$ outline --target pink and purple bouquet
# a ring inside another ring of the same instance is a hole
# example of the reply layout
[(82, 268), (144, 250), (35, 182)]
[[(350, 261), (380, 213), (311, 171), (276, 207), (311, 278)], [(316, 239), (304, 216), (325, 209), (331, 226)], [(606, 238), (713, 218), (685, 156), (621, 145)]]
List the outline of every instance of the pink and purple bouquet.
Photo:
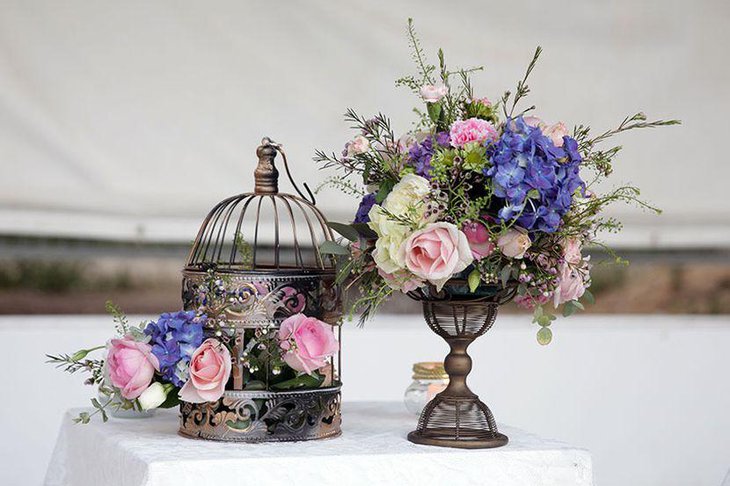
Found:
[[(327, 182), (361, 198), (352, 224), (331, 224), (348, 242), (345, 247), (328, 244), (323, 250), (342, 255), (341, 276), (360, 292), (351, 309), (365, 320), (393, 291), (408, 292), (429, 287), (437, 293), (459, 282), (474, 296), (496, 289), (510, 289), (517, 305), (534, 310), (534, 322), (539, 325), (538, 342), (546, 344), (553, 338), (549, 326), (555, 317), (548, 307), (561, 308), (566, 317), (592, 301), (589, 257), (583, 255), (583, 247), (600, 245), (598, 233), (621, 229), (617, 220), (600, 216), (604, 207), (619, 200), (658, 211), (640, 200), (637, 187), (622, 185), (602, 194), (594, 186), (612, 173), (611, 161), (621, 147), (599, 148), (609, 137), (627, 130), (677, 124), (676, 120), (648, 121), (642, 112), (626, 118), (618, 127), (593, 136), (589, 127), (579, 124), (569, 131), (565, 123), (534, 116), (535, 106), (520, 111), (518, 105), (529, 92), (527, 81), (541, 52), (539, 46), (515, 92), (507, 92), (495, 102), (473, 91), (469, 76), (478, 69), (447, 70), (442, 50), (438, 52), (438, 66), (428, 63), (409, 19), (408, 31), (418, 74), (398, 79), (397, 85), (409, 88), (421, 101), (415, 130), (396, 137), (386, 116), (362, 117), (350, 109), (345, 116), (358, 132), (339, 155), (318, 151), (315, 158), (325, 168), (336, 168), (343, 173)], [(346, 177), (357, 176), (355, 183)]]
[[(113, 304), (107, 302), (107, 309), (115, 319), (117, 335), (104, 345), (78, 351), (71, 355), (48, 355), (49, 360), (69, 373), (84, 372), (90, 375), (85, 384), (98, 387), (98, 398), (92, 398), (93, 412), (81, 412), (75, 422), (88, 424), (94, 414), (100, 414), (105, 422), (108, 418), (107, 411), (146, 411), (157, 408), (172, 408), (184, 401), (191, 403), (215, 402), (222, 397), (231, 378), (233, 339), (221, 316), (225, 309), (202, 306), (198, 309), (161, 314), (156, 320), (132, 326), (124, 314)], [(274, 391), (327, 386), (332, 382), (330, 360), (340, 349), (331, 326), (315, 318), (300, 313), (291, 314), (283, 320), (278, 330), (258, 331), (256, 339), (251, 339), (245, 353), (247, 389), (261, 389), (266, 381)], [(91, 359), (89, 355), (97, 351), (107, 352), (102, 358)], [(216, 282), (215, 287), (226, 295), (225, 282)]]

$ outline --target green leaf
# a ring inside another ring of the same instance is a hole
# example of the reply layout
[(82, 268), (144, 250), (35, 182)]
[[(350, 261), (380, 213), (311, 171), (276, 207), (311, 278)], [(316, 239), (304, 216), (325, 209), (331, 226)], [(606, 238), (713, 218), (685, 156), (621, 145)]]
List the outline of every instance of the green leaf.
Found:
[(357, 231), (359, 235), (366, 239), (377, 239), (378, 236), (376, 232), (369, 227), (367, 223), (354, 223), (350, 226)]
[(391, 179), (386, 179), (381, 182), (378, 191), (376, 195), (376, 203), (381, 204), (386, 198), (394, 186), (396, 182)]
[(479, 286), (481, 278), (480, 272), (476, 269), (473, 269), (468, 276), (468, 281), (470, 292), (474, 293)]
[(536, 199), (540, 198), (540, 194), (538, 190), (536, 189), (532, 189), (527, 193), (527, 197), (532, 199)]
[(552, 331), (546, 327), (542, 327), (537, 333), (537, 340), (540, 345), (545, 345), (549, 344), (552, 340)]
[(590, 304), (595, 304), (595, 298), (592, 293), (588, 290), (586, 289), (582, 297), (584, 300)]
[(332, 241), (325, 241), (320, 245), (319, 249), (322, 254), (343, 255), (349, 255), (350, 253), (348, 249)]
[(585, 310), (585, 308), (583, 304), (576, 300), (570, 302), (572, 302), (572, 303), (576, 308), (581, 310)]
[(568, 317), (575, 313), (577, 309), (577, 307), (572, 303), (575, 301), (568, 301), (563, 307), (562, 314), (564, 317)]
[(503, 288), (506, 288), (508, 281), (509, 281), (512, 270), (511, 266), (508, 265), (504, 267), (503, 268), (500, 273), (500, 277), (501, 283)]
[(157, 408), (169, 409), (167, 408), (174, 408), (180, 404), (180, 400), (178, 395), (179, 391), (178, 387), (174, 387), (167, 392), (166, 400)]
[(358, 231), (349, 225), (341, 223), (333, 222), (328, 222), (327, 225), (348, 240), (353, 242), (359, 240), (359, 235)]
[(429, 117), (434, 124), (438, 123), (442, 108), (440, 101), (435, 103), (427, 103), (427, 109)]
[(317, 374), (313, 375), (303, 374), (294, 378), (271, 386), (272, 389), (281, 390), (286, 390), (305, 387), (308, 388), (318, 388), (324, 380), (324, 376)]
[(551, 315), (543, 314), (537, 318), (537, 322), (540, 326), (545, 327), (550, 326), (551, 322), (552, 322)]

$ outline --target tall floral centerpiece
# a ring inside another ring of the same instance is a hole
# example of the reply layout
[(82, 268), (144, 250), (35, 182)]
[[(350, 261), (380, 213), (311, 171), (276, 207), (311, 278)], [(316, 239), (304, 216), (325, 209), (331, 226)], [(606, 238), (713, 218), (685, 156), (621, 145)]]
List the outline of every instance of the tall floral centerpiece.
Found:
[(410, 89), (421, 101), (415, 130), (397, 137), (383, 113), (368, 119), (349, 109), (345, 117), (358, 132), (340, 154), (318, 151), (315, 158), (324, 167), (342, 171), (327, 182), (361, 198), (352, 224), (330, 224), (344, 238), (342, 246), (329, 244), (322, 250), (341, 255), (340, 275), (357, 294), (350, 309), (364, 321), (394, 292), (403, 292), (423, 302), (424, 315), (430, 327), (449, 342), (451, 351), (444, 362), (451, 384), (423, 410), (417, 430), (408, 437), (414, 442), (461, 447), (492, 447), (506, 444), (507, 438), (498, 432), (491, 412), (466, 385), (465, 379), (472, 366), (465, 348), (493, 325), (499, 306), (511, 300), (534, 312), (538, 343), (547, 344), (552, 340), (551, 324), (555, 319), (554, 308), (568, 316), (592, 302), (589, 257), (582, 253), (586, 245), (600, 245), (599, 233), (620, 230), (619, 222), (600, 213), (613, 202), (626, 202), (659, 212), (641, 200), (638, 188), (625, 184), (603, 193), (593, 188), (612, 173), (612, 160), (622, 147), (602, 147), (611, 136), (628, 130), (678, 124), (676, 120), (648, 121), (643, 112), (627, 117), (617, 127), (595, 135), (587, 125), (577, 124), (571, 131), (565, 123), (535, 116), (535, 107), (518, 108), (529, 91), (527, 81), (542, 51), (538, 47), (514, 93), (508, 91), (495, 100), (474, 92), (469, 76), (482, 68), (448, 70), (442, 50), (438, 50), (438, 65), (429, 64), (409, 20), (408, 33), (418, 74), (398, 79), (396, 84)]

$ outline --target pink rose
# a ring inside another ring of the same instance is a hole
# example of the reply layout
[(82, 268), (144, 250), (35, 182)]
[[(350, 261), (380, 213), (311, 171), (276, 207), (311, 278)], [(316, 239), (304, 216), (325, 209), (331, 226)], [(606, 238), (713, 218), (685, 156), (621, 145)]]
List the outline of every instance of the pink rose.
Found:
[(179, 396), (182, 400), (192, 403), (214, 402), (222, 396), (231, 373), (231, 355), (227, 348), (216, 339), (208, 338), (193, 353), (189, 367), (189, 378), (180, 391)]
[(110, 379), (113, 385), (121, 390), (122, 396), (130, 401), (139, 397), (149, 386), (156, 370), (159, 370), (159, 361), (152, 353), (152, 349), (149, 344), (138, 342), (128, 336), (122, 339), (112, 339), (108, 345), (109, 349), (107, 357), (106, 364)]
[(464, 224), (462, 230), (466, 236), (474, 259), (479, 260), (489, 255), (494, 251), (495, 247), (494, 243), (490, 240), (490, 235), (486, 227), (480, 223), (471, 221)]
[(534, 116), (525, 116), (524, 115), (523, 120), (528, 126), (533, 127), (537, 127), (543, 129), (548, 126), (538, 117)]
[(364, 153), (368, 151), (370, 147), (369, 143), (366, 137), (359, 135), (355, 136), (353, 140), (347, 144), (346, 148), (347, 156), (350, 157)]
[(544, 295), (544, 293), (541, 293), (536, 296), (533, 296), (529, 294), (515, 296), (514, 301), (516, 305), (525, 309), (532, 310), (538, 305), (542, 305), (549, 301), (550, 295)]
[(420, 90), (420, 94), (425, 101), (431, 103), (435, 103), (441, 100), (448, 92), (448, 88), (443, 85), (423, 85)]
[(568, 135), (568, 128), (561, 122), (559, 122), (544, 129), (543, 130), (543, 134), (547, 137), (551, 139), (553, 143), (556, 147), (562, 147), (564, 142), (563, 137)]
[(311, 375), (314, 371), (327, 365), (327, 359), (338, 352), (339, 347), (331, 326), (315, 318), (308, 317), (300, 313), (289, 317), (282, 322), (278, 335), (280, 346), (284, 353), (283, 359), (291, 368)]
[(413, 233), (401, 246), (402, 255), (407, 268), (417, 276), (434, 284), (439, 291), (443, 286), (454, 274), (463, 271), (473, 260), (471, 250), (466, 235), (452, 224), (443, 222), (429, 224), (424, 228)]
[(563, 248), (563, 256), (565, 261), (575, 267), (579, 265), (582, 259), (581, 250), (582, 243), (580, 239), (576, 238), (567, 238), (560, 243)]
[(497, 132), (491, 123), (485, 120), (474, 118), (470, 118), (462, 121), (455, 121), (452, 125), (450, 131), (450, 138), (452, 146), (457, 147), (461, 147), (469, 143), (475, 142), (479, 143), (496, 140), (498, 136)]
[(526, 251), (531, 245), (531, 241), (526, 230), (518, 227), (512, 227), (506, 231), (503, 235), (498, 238), (497, 245), (503, 254), (509, 258), (522, 259)]
[(486, 106), (491, 106), (492, 103), (491, 102), (487, 97), (482, 97), (484, 98), (472, 99), (472, 103), (478, 104), (482, 104)]
[(553, 294), (554, 304), (556, 308), (563, 303), (580, 298), (585, 291), (585, 287), (581, 273), (573, 268), (569, 265), (565, 263), (561, 267), (558, 276), (558, 285)]

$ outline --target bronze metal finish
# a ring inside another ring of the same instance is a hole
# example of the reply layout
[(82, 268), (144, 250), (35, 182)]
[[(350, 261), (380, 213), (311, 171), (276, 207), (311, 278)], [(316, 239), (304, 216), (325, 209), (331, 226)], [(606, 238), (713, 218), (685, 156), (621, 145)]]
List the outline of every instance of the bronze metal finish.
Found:
[(418, 444), (470, 449), (499, 447), (508, 444), (508, 437), (499, 432), (492, 412), (467, 385), (467, 377), (472, 368), (472, 360), (467, 351), (468, 346), (477, 338), (488, 331), (494, 323), (500, 304), (513, 296), (513, 290), (503, 291), (491, 288), (481, 297), (449, 291), (458, 287), (458, 281), (452, 281), (450, 286), (438, 293), (432, 287), (410, 293), (411, 297), (422, 301), (424, 317), (430, 328), (448, 343), (450, 350), (444, 361), (444, 368), (449, 377), (449, 383), (446, 389), (434, 397), (422, 411), (416, 430), (408, 434), (408, 440)]
[[(290, 316), (301, 313), (329, 324), (340, 343), (342, 306), (334, 258), (319, 251), (321, 243), (335, 238), (307, 185), (303, 183), (306, 197), (293, 179), (282, 146), (265, 137), (257, 149), (258, 165), (254, 172), (255, 184), (254, 191), (230, 197), (215, 205), (203, 221), (183, 271), (182, 296), (184, 310), (204, 310), (207, 316), (205, 336), (226, 338), (231, 348), (232, 363), (231, 376), (222, 398), (216, 402), (199, 404), (182, 402), (180, 433), (187, 437), (239, 442), (284, 441), (310, 440), (337, 436), (340, 432), (341, 357), (339, 351), (319, 370), (321, 381), (316, 384), (294, 381), (300, 376), (277, 363), (270, 349), (278, 349), (277, 335), (282, 322)], [(279, 192), (278, 181), (279, 173), (273, 161), (280, 154), (286, 174), (298, 196)]]

